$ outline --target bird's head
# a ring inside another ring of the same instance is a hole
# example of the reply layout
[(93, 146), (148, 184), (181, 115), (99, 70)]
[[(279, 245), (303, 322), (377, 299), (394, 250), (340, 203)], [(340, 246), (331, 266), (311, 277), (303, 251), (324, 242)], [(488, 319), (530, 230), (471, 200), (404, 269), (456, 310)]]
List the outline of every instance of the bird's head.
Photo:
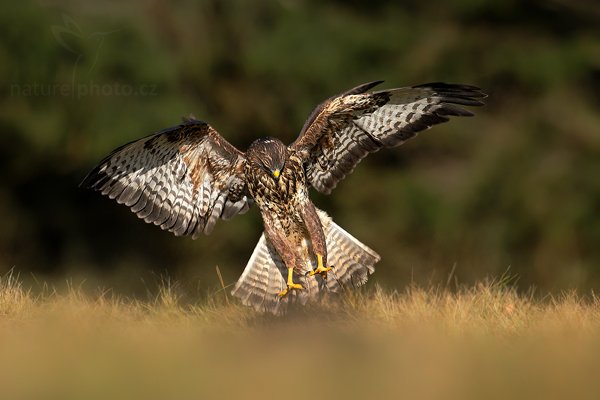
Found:
[(288, 157), (288, 150), (286, 145), (278, 139), (268, 137), (256, 140), (250, 145), (246, 153), (247, 160), (253, 168), (260, 170), (276, 179), (278, 179), (283, 170)]

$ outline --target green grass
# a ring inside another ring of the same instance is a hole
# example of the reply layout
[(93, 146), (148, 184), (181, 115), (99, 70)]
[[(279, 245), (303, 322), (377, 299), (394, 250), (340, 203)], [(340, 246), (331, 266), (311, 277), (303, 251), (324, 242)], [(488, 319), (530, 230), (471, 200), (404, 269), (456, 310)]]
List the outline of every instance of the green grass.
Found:
[(591, 295), (584, 298), (574, 293), (540, 299), (520, 295), (502, 283), (485, 283), (452, 291), (441, 288), (410, 287), (398, 294), (375, 287), (294, 312), (282, 318), (259, 314), (230, 301), (228, 305), (221, 293), (197, 303), (182, 300), (171, 286), (164, 286), (156, 297), (146, 302), (103, 293), (94, 296), (73, 288), (60, 293), (49, 288), (35, 295), (10, 275), (0, 280), (0, 397), (8, 399), (221, 398), (386, 398), (431, 399), (600, 398), (600, 300)]

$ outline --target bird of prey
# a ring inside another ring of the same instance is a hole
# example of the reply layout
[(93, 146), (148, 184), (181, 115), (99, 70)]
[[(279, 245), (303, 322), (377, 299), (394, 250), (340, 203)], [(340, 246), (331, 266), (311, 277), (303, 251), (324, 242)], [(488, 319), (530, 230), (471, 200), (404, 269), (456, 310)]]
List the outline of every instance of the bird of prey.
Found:
[(315, 108), (295, 141), (288, 146), (276, 138), (261, 138), (253, 142), (245, 152), (238, 150), (205, 122), (185, 117), (182, 123), (117, 148), (87, 175), (81, 185), (95, 190), (128, 207), (140, 218), (178, 236), (189, 235), (195, 238), (201, 233), (209, 234), (219, 219), (228, 219), (245, 212), (256, 203), (264, 222), (264, 231), (232, 293), (244, 304), (259, 310), (282, 314), (290, 303), (303, 304), (325, 292), (338, 292), (345, 288), (363, 285), (381, 256), (341, 228), (324, 212), (316, 208), (309, 198), (309, 187), (327, 195), (368, 154), (384, 148), (395, 147), (434, 125), (448, 121), (450, 116), (473, 116), (464, 106), (481, 106), (485, 94), (477, 87), (462, 84), (432, 83), (409, 87), (372, 91), (382, 80), (358, 86), (326, 100)]

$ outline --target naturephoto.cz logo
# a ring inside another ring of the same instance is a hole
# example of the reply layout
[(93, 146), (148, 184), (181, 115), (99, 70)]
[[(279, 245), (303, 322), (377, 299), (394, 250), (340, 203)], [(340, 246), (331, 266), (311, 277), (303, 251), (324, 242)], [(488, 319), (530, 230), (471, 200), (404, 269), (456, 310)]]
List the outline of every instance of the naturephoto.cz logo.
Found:
[(84, 83), (55, 83), (47, 84), (34, 82), (30, 84), (11, 84), (10, 91), (11, 96), (38, 97), (42, 96), (46, 97), (57, 96), (68, 96), (78, 98), (96, 96), (153, 96), (157, 94), (155, 84), (142, 84), (136, 85), (117, 83), (119, 82), (109, 83), (98, 83), (92, 81)]
[(156, 96), (156, 84), (150, 83), (131, 84), (119, 82), (97, 82), (91, 79), (92, 73), (96, 67), (101, 56), (101, 50), (106, 38), (119, 30), (85, 33), (71, 16), (63, 15), (63, 24), (51, 26), (52, 34), (59, 45), (75, 57), (71, 75), (70, 82), (56, 82), (48, 83), (40, 82), (13, 84), (9, 87), (11, 96), (38, 97), (58, 96), (79, 98), (97, 96)]

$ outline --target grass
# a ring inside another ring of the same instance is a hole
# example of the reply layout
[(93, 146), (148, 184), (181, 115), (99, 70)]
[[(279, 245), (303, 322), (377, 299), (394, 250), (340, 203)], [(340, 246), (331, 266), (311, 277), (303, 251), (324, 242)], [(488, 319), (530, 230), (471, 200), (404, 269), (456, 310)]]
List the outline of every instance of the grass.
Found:
[(258, 314), (235, 303), (223, 301), (222, 293), (195, 303), (181, 298), (173, 286), (164, 286), (155, 298), (145, 301), (124, 298), (104, 292), (92, 296), (74, 288), (61, 292), (48, 288), (35, 295), (12, 276), (0, 278), (0, 397), (8, 399), (97, 399), (168, 398), (176, 399), (225, 398), (242, 399), (265, 398), (384, 398), (435, 399), (600, 398), (600, 300), (591, 295), (584, 298), (574, 293), (541, 299), (520, 295), (502, 282), (485, 283), (452, 291), (441, 288), (410, 287), (399, 294), (375, 287), (294, 312), (281, 318)]

